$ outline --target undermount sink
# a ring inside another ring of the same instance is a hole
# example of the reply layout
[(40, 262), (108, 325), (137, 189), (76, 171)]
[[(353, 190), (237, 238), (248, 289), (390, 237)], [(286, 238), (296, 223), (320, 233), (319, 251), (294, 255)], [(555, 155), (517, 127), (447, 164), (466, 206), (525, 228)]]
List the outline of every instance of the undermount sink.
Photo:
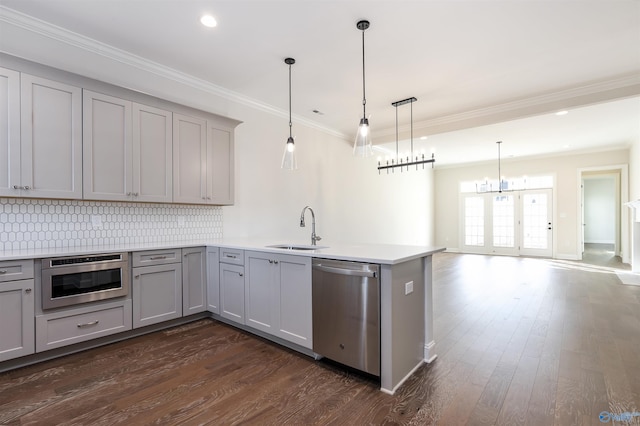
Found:
[(270, 245), (266, 247), (270, 248), (274, 248), (288, 250), (306, 250), (310, 251), (315, 250), (329, 248), (326, 246), (309, 245), (289, 244), (277, 244), (275, 245)]

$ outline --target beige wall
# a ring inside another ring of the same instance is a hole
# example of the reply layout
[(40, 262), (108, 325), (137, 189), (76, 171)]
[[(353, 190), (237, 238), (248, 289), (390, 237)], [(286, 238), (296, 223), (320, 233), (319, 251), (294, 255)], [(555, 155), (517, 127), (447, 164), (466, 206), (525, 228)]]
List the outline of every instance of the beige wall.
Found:
[[(629, 163), (629, 150), (618, 150), (613, 151), (550, 157), (525, 160), (506, 160), (501, 162), (502, 174), (507, 177), (518, 176), (553, 175), (555, 179), (554, 198), (554, 258), (576, 259), (579, 255), (578, 250), (579, 239), (578, 230), (580, 215), (578, 204), (579, 191), (578, 170), (611, 166), (625, 165)], [(459, 182), (481, 180), (486, 176), (493, 177), (497, 172), (497, 161), (467, 166), (436, 169), (435, 178), (435, 239), (436, 245), (443, 245), (456, 251), (460, 247), (459, 238)], [(629, 235), (623, 235), (622, 248), (628, 247)]]

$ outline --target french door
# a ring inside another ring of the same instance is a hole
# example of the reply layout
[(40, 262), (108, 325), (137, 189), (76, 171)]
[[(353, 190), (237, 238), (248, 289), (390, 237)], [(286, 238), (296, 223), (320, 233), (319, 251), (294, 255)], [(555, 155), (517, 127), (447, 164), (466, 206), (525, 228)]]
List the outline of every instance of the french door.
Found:
[(476, 194), (462, 194), (462, 250), (466, 252), (490, 254), (539, 256), (546, 257), (552, 257), (552, 189), (547, 189), (512, 192)]

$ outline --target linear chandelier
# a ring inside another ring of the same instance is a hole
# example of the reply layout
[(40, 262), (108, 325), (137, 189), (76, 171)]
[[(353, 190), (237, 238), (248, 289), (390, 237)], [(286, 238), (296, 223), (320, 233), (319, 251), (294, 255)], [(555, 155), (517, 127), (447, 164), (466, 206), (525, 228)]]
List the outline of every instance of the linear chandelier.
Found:
[(492, 187), (493, 183), (488, 183), (488, 179), (486, 179), (484, 185), (481, 185), (480, 190), (476, 182), (476, 193), (494, 193), (513, 192), (514, 189), (508, 189), (508, 182), (504, 181), (501, 175), (501, 147), (502, 141), (497, 141), (496, 143), (498, 146), (498, 189), (494, 191)]
[[(391, 105), (395, 107), (396, 121), (396, 159), (386, 160), (384, 165), (378, 160), (378, 171), (384, 170), (388, 171), (399, 167), (401, 172), (402, 172), (403, 167), (406, 167), (408, 172), (410, 166), (415, 165), (418, 171), (418, 165), (422, 165), (424, 170), (424, 164), (431, 163), (433, 169), (435, 161), (435, 157), (434, 153), (431, 154), (431, 158), (425, 158), (424, 152), (420, 156), (414, 155), (413, 142), (413, 103), (418, 99), (414, 97), (409, 98), (394, 102)], [(399, 153), (398, 130), (398, 106), (409, 104), (411, 108), (411, 133), (410, 137), (411, 141), (411, 147), (410, 154), (404, 158), (400, 157)]]

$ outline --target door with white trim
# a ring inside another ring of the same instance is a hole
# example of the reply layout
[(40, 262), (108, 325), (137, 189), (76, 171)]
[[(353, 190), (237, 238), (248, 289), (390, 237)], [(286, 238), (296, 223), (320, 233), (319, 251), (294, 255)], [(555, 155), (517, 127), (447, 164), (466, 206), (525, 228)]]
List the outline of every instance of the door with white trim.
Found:
[(530, 256), (551, 257), (553, 245), (552, 242), (553, 235), (552, 212), (552, 189), (542, 189), (540, 190), (533, 190), (523, 191), (520, 196), (521, 210), (521, 241), (520, 254)]

